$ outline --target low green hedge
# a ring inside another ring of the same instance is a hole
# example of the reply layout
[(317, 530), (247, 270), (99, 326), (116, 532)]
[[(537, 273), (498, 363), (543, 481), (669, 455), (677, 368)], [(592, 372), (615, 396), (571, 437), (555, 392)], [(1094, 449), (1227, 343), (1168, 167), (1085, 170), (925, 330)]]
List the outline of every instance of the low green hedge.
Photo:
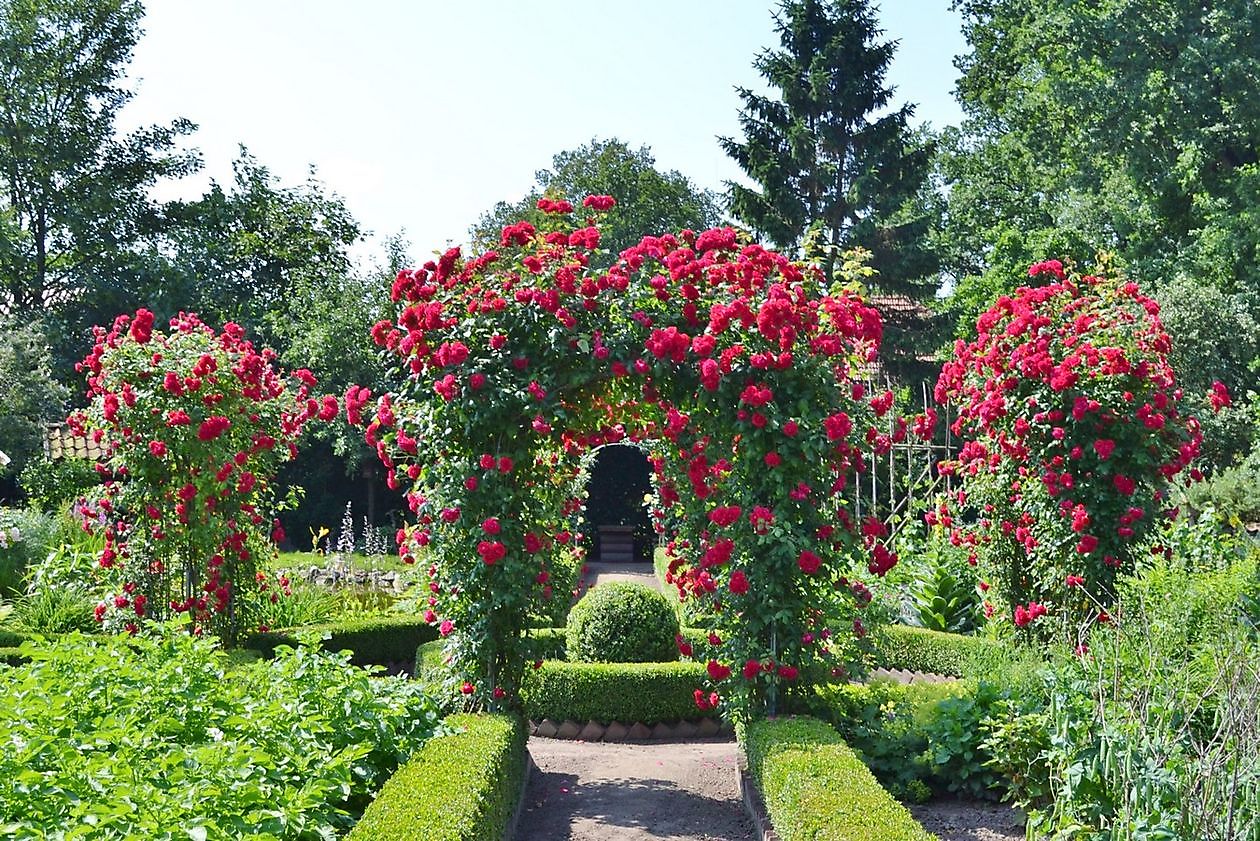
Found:
[(942, 632), (902, 625), (888, 625), (877, 629), (874, 640), (877, 653), (876, 666), (960, 677), (982, 676), (987, 663), (1004, 655), (1005, 647), (1002, 643), (990, 639)]
[(430, 740), (387, 782), (349, 835), (346, 841), (494, 841), (504, 838), (518, 801), (526, 768), (526, 733), (520, 720), (504, 715), (456, 715), (446, 721), (462, 731)]
[(526, 714), (532, 721), (541, 719), (633, 723), (651, 724), (702, 717), (695, 704), (694, 691), (703, 686), (706, 675), (704, 664), (690, 662), (610, 664), (545, 661), (540, 668), (527, 671), (522, 690)]
[(252, 633), (243, 642), (243, 647), (260, 651), (264, 657), (270, 658), (278, 645), (297, 646), (299, 634), (329, 635), (321, 642), (322, 649), (330, 651), (349, 650), (353, 652), (352, 662), (356, 665), (384, 665), (412, 660), (415, 656), (418, 646), (437, 637), (437, 630), (417, 616), (391, 616), (322, 624), (293, 629)]
[(762, 792), (772, 824), (783, 841), (935, 841), (899, 802), (884, 790), (861, 761), (832, 728), (815, 718), (757, 720), (746, 725), (743, 738), (750, 772)]
[(19, 632), (4, 628), (0, 628), (0, 648), (15, 648), (21, 645), (25, 641), (26, 636)]
[(22, 654), (17, 647), (6, 646), (0, 648), (0, 663), (12, 666), (17, 666), (27, 662), (29, 658)]

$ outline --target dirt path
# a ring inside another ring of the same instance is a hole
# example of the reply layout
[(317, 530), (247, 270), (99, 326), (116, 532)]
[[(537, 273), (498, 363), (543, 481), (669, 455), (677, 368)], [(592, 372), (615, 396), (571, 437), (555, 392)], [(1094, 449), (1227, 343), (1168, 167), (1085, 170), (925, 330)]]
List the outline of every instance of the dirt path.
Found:
[(644, 841), (664, 839), (671, 841), (751, 841), (756, 837), (739, 801), (735, 742), (698, 740), (681, 743), (617, 744), (544, 739), (530, 738), (529, 749), (538, 770), (530, 780), (515, 841)]
[(958, 800), (939, 800), (908, 807), (917, 820), (941, 841), (1024, 841), (1025, 836), (1023, 815), (1010, 805), (980, 801)]

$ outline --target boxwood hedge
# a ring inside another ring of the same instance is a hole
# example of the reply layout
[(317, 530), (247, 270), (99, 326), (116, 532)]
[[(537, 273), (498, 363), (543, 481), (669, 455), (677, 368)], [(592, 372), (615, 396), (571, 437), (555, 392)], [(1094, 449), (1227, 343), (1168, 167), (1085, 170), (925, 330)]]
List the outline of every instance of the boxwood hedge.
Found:
[(564, 720), (655, 724), (702, 717), (695, 705), (694, 691), (704, 685), (705, 669), (703, 664), (686, 662), (612, 664), (545, 661), (539, 669), (527, 671), (522, 690), (526, 714), (532, 720)]
[(456, 715), (446, 721), (459, 732), (429, 740), (387, 783), (347, 837), (348, 841), (496, 841), (505, 837), (520, 795), (526, 767), (526, 734), (521, 721), (507, 715)]
[(957, 677), (981, 676), (986, 669), (986, 664), (1004, 656), (1005, 646), (1000, 642), (981, 637), (966, 636), (901, 625), (888, 625), (878, 629), (874, 636), (877, 653), (876, 665), (886, 668), (925, 672)]
[(749, 723), (744, 730), (744, 744), (750, 772), (763, 795), (772, 824), (783, 841), (935, 841), (899, 802), (883, 789), (862, 762), (831, 727), (815, 718), (765, 719)]
[(352, 661), (355, 665), (384, 665), (412, 661), (419, 645), (437, 638), (437, 630), (418, 616), (399, 615), (321, 624), (294, 629), (252, 633), (244, 641), (244, 647), (260, 651), (266, 657), (271, 657), (276, 647), (282, 645), (297, 647), (299, 636), (328, 634), (320, 645), (327, 651), (349, 650), (353, 652)]

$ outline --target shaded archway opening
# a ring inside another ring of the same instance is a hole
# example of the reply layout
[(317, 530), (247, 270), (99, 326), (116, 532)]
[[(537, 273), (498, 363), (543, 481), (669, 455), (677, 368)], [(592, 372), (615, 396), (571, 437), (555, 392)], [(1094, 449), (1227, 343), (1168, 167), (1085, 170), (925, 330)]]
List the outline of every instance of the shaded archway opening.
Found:
[(645, 499), (653, 493), (652, 469), (645, 452), (638, 446), (619, 444), (600, 447), (596, 452), (586, 485), (587, 492), (585, 522), (586, 533), (589, 537), (589, 560), (600, 563), (651, 563), (653, 550), (657, 541)]

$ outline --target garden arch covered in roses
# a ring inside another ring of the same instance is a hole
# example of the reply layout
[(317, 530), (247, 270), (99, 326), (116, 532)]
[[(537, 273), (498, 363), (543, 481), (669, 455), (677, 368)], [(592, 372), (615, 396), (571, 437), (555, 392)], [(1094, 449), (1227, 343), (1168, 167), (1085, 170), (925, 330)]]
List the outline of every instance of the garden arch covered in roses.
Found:
[(543, 227), (520, 221), (503, 229), (499, 248), (467, 259), (456, 248), (418, 269), (400, 272), (391, 289), (398, 317), (377, 324), (372, 335), (407, 375), (404, 389), (377, 397), (356, 386), (345, 395), (349, 420), (366, 424), (366, 435), (417, 519), (398, 534), (401, 554), (427, 565), (429, 618), (445, 636), (453, 686), (475, 707), (514, 706), (524, 670), (537, 655), (524, 628), (541, 602), (570, 595), (552, 591), (548, 561), (573, 542), (581, 504), (574, 491), (583, 453), (604, 444), (630, 440), (647, 446), (659, 489), (654, 518), (669, 537), (670, 581), (717, 611), (706, 651), (681, 650), (707, 663), (711, 685), (695, 692), (698, 706), (757, 715), (780, 687), (819, 665), (842, 670), (846, 642), (865, 633), (859, 612), (871, 596), (860, 577), (883, 573), (895, 563), (880, 522), (854, 522), (845, 491), (869, 451), (886, 451), (908, 428), (888, 416), (894, 395), (868, 393), (857, 376), (879, 351), (881, 318), (855, 291), (757, 244), (741, 243), (732, 228), (647, 237), (602, 269), (598, 217), (615, 205), (612, 196), (589, 196), (577, 211), (565, 200), (542, 199)]

